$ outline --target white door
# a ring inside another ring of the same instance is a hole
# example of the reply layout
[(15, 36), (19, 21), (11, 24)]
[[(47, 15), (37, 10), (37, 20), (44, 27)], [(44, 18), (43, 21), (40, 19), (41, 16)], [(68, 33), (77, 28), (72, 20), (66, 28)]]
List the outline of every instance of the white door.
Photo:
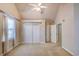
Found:
[(51, 42), (52, 42), (56, 43), (57, 39), (56, 41), (56, 25), (51, 25)]
[(32, 43), (32, 24), (30, 23), (24, 23), (23, 28), (23, 32), (24, 36), (23, 34), (24, 41), (22, 42), (27, 43)]
[(40, 23), (24, 23), (23, 28), (23, 34), (24, 38), (23, 36), (24, 40), (24, 43), (40, 43), (40, 31), (41, 33), (40, 28)]
[(33, 23), (33, 43), (40, 43), (40, 31), (41, 33), (40, 28), (40, 23)]

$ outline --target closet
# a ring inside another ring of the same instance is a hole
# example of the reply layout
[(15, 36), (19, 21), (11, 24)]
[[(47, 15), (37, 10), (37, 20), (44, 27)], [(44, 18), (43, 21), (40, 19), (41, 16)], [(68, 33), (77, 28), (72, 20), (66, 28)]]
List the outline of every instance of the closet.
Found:
[(23, 24), (23, 35), (24, 43), (41, 43), (41, 23), (39, 22), (27, 22)]

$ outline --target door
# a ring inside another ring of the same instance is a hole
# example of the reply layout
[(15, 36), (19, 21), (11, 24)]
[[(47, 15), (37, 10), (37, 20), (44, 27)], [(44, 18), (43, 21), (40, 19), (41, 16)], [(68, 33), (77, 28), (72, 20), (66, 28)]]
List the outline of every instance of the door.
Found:
[(24, 41), (22, 42), (27, 43), (32, 43), (32, 23), (24, 23), (23, 28), (23, 37)]
[(30, 22), (32, 23), (24, 23), (23, 28), (23, 37), (24, 41), (22, 42), (27, 43), (40, 43), (40, 24), (38, 23), (34, 23)]
[(56, 41), (56, 25), (51, 25), (51, 41), (52, 43), (56, 43), (57, 39)]
[(40, 43), (41, 42), (40, 39), (40, 23), (33, 23), (32, 27), (33, 26), (32, 28), (33, 30), (33, 43)]
[(62, 46), (62, 24), (58, 24), (57, 27), (57, 38), (58, 38), (57, 42), (59, 46)]

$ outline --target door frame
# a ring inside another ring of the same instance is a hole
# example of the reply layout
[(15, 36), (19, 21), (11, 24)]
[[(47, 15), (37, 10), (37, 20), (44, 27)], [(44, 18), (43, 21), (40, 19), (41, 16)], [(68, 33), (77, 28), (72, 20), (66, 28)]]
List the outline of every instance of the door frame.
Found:
[[(32, 22), (35, 23), (33, 22), (38, 23), (40, 23), (40, 26), (43, 28), (41, 28), (44, 33), (43, 34), (41, 32), (41, 35), (42, 39), (41, 37), (42, 41), (41, 43), (45, 43), (45, 20), (22, 20), (22, 27), (24, 23)], [(22, 39), (24, 39), (23, 36), (23, 32), (22, 34)], [(24, 44), (23, 40), (22, 43)], [(22, 30), (23, 31), (23, 27)], [(44, 37), (43, 35), (44, 34)]]
[[(57, 39), (57, 44), (62, 47), (62, 23), (58, 23), (60, 24), (57, 24), (56, 28), (58, 29), (56, 29), (57, 35), (56, 33)], [(60, 31), (61, 31), (61, 32), (60, 33)]]

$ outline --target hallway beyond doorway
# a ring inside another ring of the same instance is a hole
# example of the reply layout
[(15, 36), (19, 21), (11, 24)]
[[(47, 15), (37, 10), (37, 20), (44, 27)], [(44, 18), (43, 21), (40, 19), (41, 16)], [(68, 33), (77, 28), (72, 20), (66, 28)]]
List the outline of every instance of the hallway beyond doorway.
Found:
[(62, 48), (55, 44), (51, 43), (47, 43), (45, 44), (24, 44), (20, 45), (14, 49), (14, 50), (7, 54), (9, 56), (70, 56), (72, 55), (67, 52)]

